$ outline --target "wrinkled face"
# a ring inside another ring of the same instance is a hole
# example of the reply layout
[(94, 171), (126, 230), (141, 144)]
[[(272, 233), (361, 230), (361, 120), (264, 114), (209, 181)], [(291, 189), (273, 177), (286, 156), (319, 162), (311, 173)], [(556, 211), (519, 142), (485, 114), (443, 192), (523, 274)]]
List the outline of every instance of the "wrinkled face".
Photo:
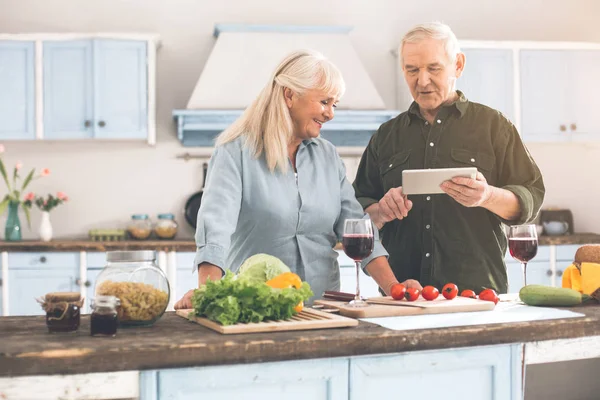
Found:
[(309, 90), (303, 94), (299, 95), (286, 88), (284, 93), (286, 101), (294, 127), (294, 136), (300, 141), (307, 139), (319, 137), (322, 125), (326, 122), (334, 119), (334, 108), (336, 108), (338, 99), (318, 90)]
[(405, 79), (413, 97), (421, 109), (429, 112), (436, 111), (443, 104), (452, 99), (456, 79), (462, 74), (465, 59), (464, 54), (459, 53), (455, 62), (451, 63), (447, 56), (443, 42), (435, 39), (429, 39), (414, 43), (406, 43), (402, 50), (403, 63), (402, 67)]

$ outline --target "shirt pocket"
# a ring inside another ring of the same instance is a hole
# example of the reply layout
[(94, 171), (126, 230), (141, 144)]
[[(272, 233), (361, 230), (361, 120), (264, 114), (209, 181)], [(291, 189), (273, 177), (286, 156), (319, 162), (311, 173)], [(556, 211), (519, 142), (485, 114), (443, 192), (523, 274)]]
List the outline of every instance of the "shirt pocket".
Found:
[(379, 168), (383, 185), (386, 193), (389, 189), (402, 186), (402, 171), (409, 169), (411, 151), (408, 150), (392, 156), (380, 164)]
[(473, 151), (465, 149), (451, 149), (452, 167), (476, 167), (478, 171), (482, 173), (488, 182), (491, 184), (492, 172), (494, 168), (495, 160), (494, 156), (486, 153)]

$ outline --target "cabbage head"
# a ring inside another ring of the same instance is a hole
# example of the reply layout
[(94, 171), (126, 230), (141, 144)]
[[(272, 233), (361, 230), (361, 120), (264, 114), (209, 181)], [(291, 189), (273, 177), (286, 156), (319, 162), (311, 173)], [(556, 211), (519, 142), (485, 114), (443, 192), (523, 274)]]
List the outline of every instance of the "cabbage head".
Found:
[(252, 256), (245, 260), (240, 267), (238, 274), (238, 278), (246, 279), (251, 282), (265, 282), (285, 272), (291, 272), (288, 266), (283, 263), (279, 258), (266, 254), (261, 253)]

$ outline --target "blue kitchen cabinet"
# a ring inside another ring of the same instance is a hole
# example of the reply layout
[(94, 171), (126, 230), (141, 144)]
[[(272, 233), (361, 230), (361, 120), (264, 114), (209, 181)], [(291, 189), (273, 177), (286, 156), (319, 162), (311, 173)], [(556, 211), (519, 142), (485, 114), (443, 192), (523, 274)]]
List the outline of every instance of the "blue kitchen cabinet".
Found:
[(35, 47), (33, 42), (25, 41), (0, 41), (0, 140), (30, 140), (35, 139), (35, 83), (34, 79)]
[(47, 42), (43, 44), (44, 95), (44, 139), (80, 139), (93, 137), (93, 104), (91, 100), (93, 95), (92, 62), (92, 40), (80, 40), (78, 41), (59, 41)]
[[(550, 258), (550, 246), (539, 246), (537, 256), (527, 264), (527, 284), (537, 284), (551, 286), (552, 280), (552, 274)], [(512, 258), (508, 249), (505, 256), (509, 286), (508, 293), (518, 293), (524, 284), (521, 263)]]
[(94, 136), (99, 139), (144, 139), (147, 135), (147, 46), (146, 42), (115, 40), (95, 40), (94, 45), (94, 113), (95, 119)]
[(525, 141), (553, 142), (597, 140), (600, 136), (600, 120), (597, 116), (597, 103), (589, 100), (589, 93), (600, 91), (600, 76), (596, 73), (600, 68), (600, 50), (531, 50), (520, 51), (522, 119), (522, 134)]
[(44, 135), (45, 139), (84, 139), (88, 138), (109, 139), (136, 139), (145, 138), (147, 134), (147, 42), (118, 40), (98, 39), (99, 40), (56, 41), (44, 43)]
[(195, 253), (193, 252), (178, 252), (176, 255), (176, 284), (171, 286), (171, 296), (174, 296), (176, 302), (188, 291), (198, 287), (198, 277), (197, 272), (193, 272), (193, 264)]
[(514, 106), (514, 84), (513, 51), (509, 49), (489, 49), (467, 48), (463, 50), (466, 57), (466, 67), (462, 75), (457, 81), (457, 89), (462, 91), (469, 100), (480, 103), (500, 111), (514, 122), (515, 111)]
[(8, 253), (8, 283), (9, 315), (43, 315), (44, 313), (36, 299), (42, 297), (47, 293), (54, 292), (67, 292), (79, 291), (78, 279), (79, 275), (79, 253), (55, 253)]
[(261, 363), (256, 364), (177, 369), (141, 372), (140, 391), (141, 398), (151, 400), (194, 400), (202, 398), (229, 400), (259, 399), (264, 400), (277, 399), (296, 400), (348, 400), (348, 358), (329, 359)]
[(357, 357), (351, 358), (349, 375), (350, 387), (350, 400), (389, 398), (392, 393), (401, 393), (401, 398), (422, 398), (425, 391), (428, 398), (451, 400), (473, 399), (484, 400), (514, 400), (521, 399), (521, 375), (519, 351), (519, 344), (461, 349), (437, 350), (391, 355)]
[(87, 252), (86, 255), (86, 267), (87, 265), (86, 275), (87, 275), (85, 284), (86, 286), (86, 298), (84, 307), (85, 313), (91, 313), (91, 301), (94, 296), (95, 286), (98, 276), (103, 269), (106, 265), (106, 253), (102, 252)]

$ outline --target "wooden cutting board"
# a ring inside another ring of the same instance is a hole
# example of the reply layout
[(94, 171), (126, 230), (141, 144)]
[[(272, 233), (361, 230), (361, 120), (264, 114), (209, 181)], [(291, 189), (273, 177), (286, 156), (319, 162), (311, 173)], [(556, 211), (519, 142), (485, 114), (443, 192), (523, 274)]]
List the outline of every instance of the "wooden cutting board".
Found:
[(447, 300), (441, 296), (432, 302), (421, 298), (414, 302), (409, 302), (405, 300), (395, 300), (388, 296), (387, 297), (367, 298), (368, 306), (361, 308), (357, 308), (349, 307), (346, 302), (327, 300), (315, 300), (313, 304), (318, 304), (322, 305), (326, 308), (333, 308), (338, 309), (341, 315), (353, 318), (370, 318), (394, 316), (403, 316), (433, 314), (462, 312), (485, 311), (494, 309), (495, 303), (491, 302), (463, 297), (457, 297), (451, 300)]
[(357, 326), (359, 321), (337, 315), (308, 308), (304, 308), (301, 312), (297, 314), (288, 320), (272, 321), (265, 321), (257, 323), (252, 323), (244, 324), (240, 323), (232, 325), (224, 326), (207, 318), (190, 315), (191, 309), (176, 310), (177, 315), (216, 331), (223, 334), (255, 333), (260, 332), (285, 331), (319, 329), (333, 328)]

